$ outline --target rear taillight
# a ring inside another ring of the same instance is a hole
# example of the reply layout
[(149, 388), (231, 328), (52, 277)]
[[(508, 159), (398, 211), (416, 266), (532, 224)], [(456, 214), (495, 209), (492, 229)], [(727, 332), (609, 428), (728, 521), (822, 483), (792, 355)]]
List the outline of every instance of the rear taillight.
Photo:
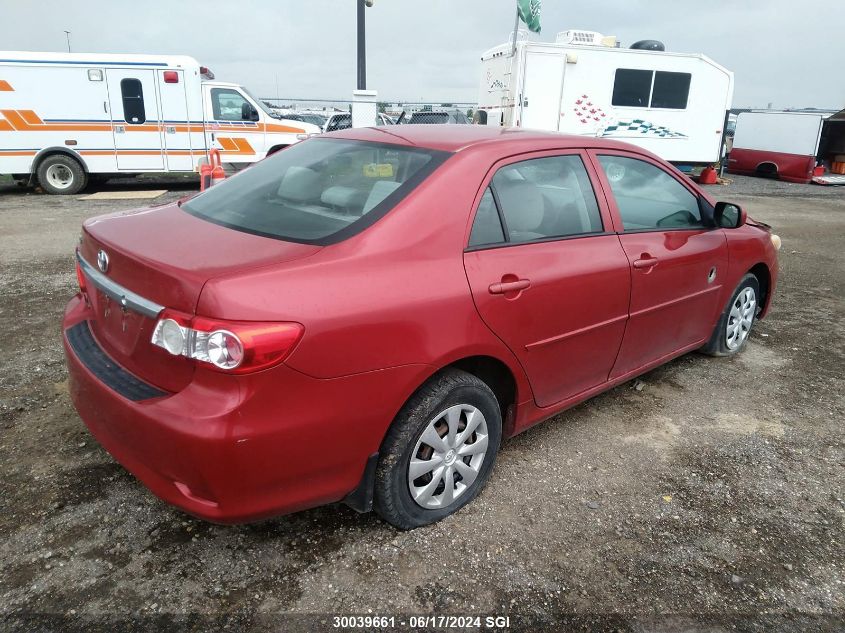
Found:
[(253, 372), (276, 365), (288, 355), (301, 337), (304, 330), (302, 324), (290, 322), (269, 322), (222, 321), (200, 317), (192, 317), (167, 309), (156, 324), (151, 342), (172, 354), (184, 356), (206, 364), (220, 371), (239, 374)]

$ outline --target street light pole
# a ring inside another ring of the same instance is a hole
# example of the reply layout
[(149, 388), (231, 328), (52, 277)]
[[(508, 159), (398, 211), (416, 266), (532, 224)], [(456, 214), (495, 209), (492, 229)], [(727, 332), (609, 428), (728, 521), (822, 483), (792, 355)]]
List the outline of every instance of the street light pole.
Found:
[(70, 37), (71, 31), (67, 30), (63, 30), (66, 35), (67, 45), (68, 52), (70, 53), (71, 51)]
[(366, 57), (365, 34), (365, 11), (367, 0), (357, 0), (357, 90), (366, 90)]

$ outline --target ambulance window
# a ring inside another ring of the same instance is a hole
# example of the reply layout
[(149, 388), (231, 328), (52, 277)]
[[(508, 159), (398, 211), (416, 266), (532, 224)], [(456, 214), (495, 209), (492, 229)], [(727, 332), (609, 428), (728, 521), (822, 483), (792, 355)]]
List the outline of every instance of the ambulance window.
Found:
[(651, 107), (656, 108), (685, 109), (687, 105), (691, 79), (691, 74), (687, 73), (670, 72), (656, 71), (651, 102)]
[(124, 118), (127, 123), (134, 124), (142, 124), (146, 122), (142, 85), (140, 80), (132, 78), (126, 78), (121, 80), (121, 88)]
[(243, 105), (248, 103), (246, 99), (236, 90), (229, 89), (213, 88), (211, 92), (212, 109), (215, 120), (230, 121), (243, 121)]
[(628, 69), (618, 68), (616, 72), (612, 100), (612, 105), (617, 106), (640, 107), (648, 107), (653, 74), (652, 70)]

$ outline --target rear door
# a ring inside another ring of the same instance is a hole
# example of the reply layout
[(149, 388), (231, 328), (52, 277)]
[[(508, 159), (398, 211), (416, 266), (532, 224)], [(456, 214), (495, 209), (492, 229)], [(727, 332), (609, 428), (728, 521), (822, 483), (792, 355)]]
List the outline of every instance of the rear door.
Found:
[(624, 152), (596, 150), (595, 156), (620, 233), (619, 238), (632, 268), (630, 315), (623, 342), (610, 378), (633, 372), (647, 364), (667, 358), (680, 350), (706, 342), (712, 332), (719, 309), (720, 289), (727, 273), (728, 255), (726, 238), (722, 230), (710, 227), (701, 214), (698, 194), (680, 176), (670, 172), (657, 162), (643, 156)]
[(558, 130), (560, 117), (560, 105), (565, 65), (565, 54), (535, 51), (529, 49), (526, 54), (521, 107), (520, 127), (547, 130)]
[[(194, 164), (192, 155), (191, 138), (184, 70), (157, 70), (157, 77), (161, 100), (161, 115), (166, 168), (171, 171), (193, 171)], [(201, 151), (197, 148), (198, 156)]]
[(118, 170), (145, 171), (155, 171), (164, 169), (163, 145), (161, 134), (155, 70), (115, 69), (107, 69), (106, 74), (117, 164)]
[(578, 152), (544, 152), (512, 158), (497, 164), (488, 176), (480, 193), (464, 263), (476, 307), (485, 323), (512, 350), (526, 370), (538, 406), (546, 407), (606, 382), (621, 343), (628, 311), (630, 278), (629, 263), (614, 232), (604, 200), (595, 196), (586, 154)]

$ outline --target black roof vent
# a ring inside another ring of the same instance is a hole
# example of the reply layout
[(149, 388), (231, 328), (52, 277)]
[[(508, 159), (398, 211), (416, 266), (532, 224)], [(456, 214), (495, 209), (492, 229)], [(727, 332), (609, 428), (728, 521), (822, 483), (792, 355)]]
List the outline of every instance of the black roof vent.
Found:
[(629, 47), (632, 49), (642, 50), (657, 51), (665, 51), (665, 46), (662, 42), (655, 40), (641, 40), (634, 43)]

